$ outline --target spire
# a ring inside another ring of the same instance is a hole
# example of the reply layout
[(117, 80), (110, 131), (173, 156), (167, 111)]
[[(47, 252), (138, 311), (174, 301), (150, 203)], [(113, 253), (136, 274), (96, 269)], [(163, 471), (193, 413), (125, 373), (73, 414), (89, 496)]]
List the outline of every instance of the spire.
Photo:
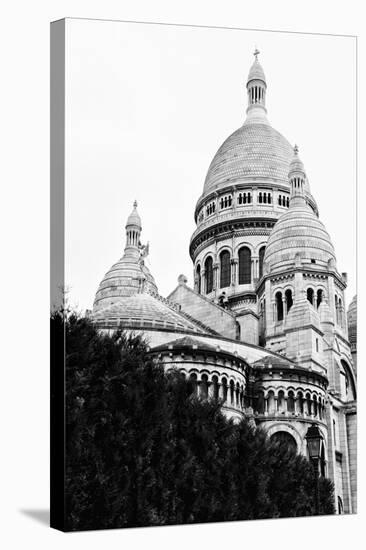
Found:
[(256, 47), (253, 53), (255, 58), (254, 62), (251, 67), (249, 73), (247, 81), (248, 103), (247, 113), (252, 109), (256, 108), (260, 108), (266, 112), (265, 105), (266, 88), (267, 88), (265, 76), (263, 69), (261, 65), (258, 60), (259, 51)]
[(126, 231), (126, 245), (125, 250), (130, 249), (135, 249), (138, 253), (139, 249), (140, 237), (142, 229), (141, 223), (141, 219), (137, 211), (137, 201), (135, 200), (133, 204), (133, 209), (127, 220), (126, 227), (125, 225)]
[(290, 207), (296, 198), (296, 204), (301, 201), (305, 201), (305, 191), (306, 175), (303, 163), (302, 162), (298, 155), (299, 149), (297, 145), (295, 145), (293, 150), (294, 154), (293, 158), (290, 164), (289, 173), (288, 175), (291, 189), (291, 196)]

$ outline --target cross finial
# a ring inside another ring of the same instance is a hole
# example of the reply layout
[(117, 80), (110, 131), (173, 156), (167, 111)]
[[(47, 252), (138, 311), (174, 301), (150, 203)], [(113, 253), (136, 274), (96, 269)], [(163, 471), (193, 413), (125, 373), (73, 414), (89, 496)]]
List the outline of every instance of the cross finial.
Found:
[(255, 57), (256, 61), (258, 60), (258, 56), (260, 52), (256, 46), (255, 49), (255, 50), (253, 54)]
[(135, 209), (138, 205), (137, 201), (135, 200), (133, 204), (133, 205)]
[(299, 151), (299, 146), (298, 148), (297, 144), (296, 143), (294, 147), (294, 151), (295, 155), (297, 155)]

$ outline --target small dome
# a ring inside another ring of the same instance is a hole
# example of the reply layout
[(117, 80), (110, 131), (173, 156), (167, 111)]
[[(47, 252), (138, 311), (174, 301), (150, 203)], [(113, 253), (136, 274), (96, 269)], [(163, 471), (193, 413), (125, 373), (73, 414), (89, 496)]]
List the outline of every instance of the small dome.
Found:
[(141, 219), (136, 209), (137, 203), (135, 200), (133, 210), (128, 219), (126, 225), (126, 245), (122, 258), (110, 268), (103, 278), (96, 293), (93, 308), (93, 312), (113, 304), (121, 299), (144, 291), (157, 293), (158, 291), (155, 281), (149, 270), (144, 263), (144, 258), (148, 253), (148, 245), (142, 246), (140, 242), (141, 226)]
[(133, 208), (133, 210), (127, 219), (126, 228), (131, 225), (133, 225), (139, 227), (141, 231), (141, 219), (137, 211), (137, 201), (134, 201)]
[(296, 144), (294, 148), (294, 153), (289, 169), (289, 178), (292, 173), (303, 173), (305, 177), (305, 170), (304, 165), (299, 156), (298, 155), (298, 148)]
[(285, 269), (295, 265), (295, 261), (301, 265), (305, 264), (319, 269), (319, 267), (327, 269), (331, 266), (335, 266), (336, 259), (334, 249), (330, 237), (323, 224), (306, 203), (304, 199), (299, 201), (297, 197), (296, 200), (291, 199), (289, 210), (280, 217), (274, 226), (268, 240), (265, 252), (264, 261), (267, 271), (271, 272)]
[(349, 340), (351, 344), (356, 345), (357, 343), (357, 295), (355, 295), (352, 300), (349, 306), (347, 314), (348, 324), (348, 332)]
[(248, 83), (252, 80), (261, 80), (266, 83), (265, 75), (263, 69), (261, 65), (256, 56), (256, 58), (251, 67), (249, 72), (247, 81)]
[(135, 255), (129, 254), (125, 254), (117, 263), (113, 265), (103, 278), (98, 288), (95, 298), (93, 309), (96, 310), (110, 305), (124, 297), (128, 297), (144, 290), (149, 291), (158, 292), (155, 281), (149, 270)]

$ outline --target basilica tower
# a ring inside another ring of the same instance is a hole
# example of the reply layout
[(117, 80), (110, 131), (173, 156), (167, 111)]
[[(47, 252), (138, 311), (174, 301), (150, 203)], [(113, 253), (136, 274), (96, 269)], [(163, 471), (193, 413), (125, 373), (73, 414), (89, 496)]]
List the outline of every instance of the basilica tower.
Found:
[[(251, 342), (258, 343), (258, 326), (256, 286), (263, 274), (263, 261), (267, 240), (276, 221), (289, 208), (290, 192), (288, 177), (289, 168), (293, 153), (291, 145), (268, 121), (266, 105), (267, 81), (256, 50), (254, 54), (255, 59), (250, 69), (246, 85), (247, 104), (246, 118), (242, 126), (226, 139), (212, 160), (206, 178), (202, 194), (196, 203), (195, 218), (197, 226), (190, 243), (190, 253), (194, 266), (195, 291), (219, 303), (223, 298), (227, 307), (238, 315), (238, 322), (252, 333)], [(305, 178), (304, 187), (305, 200), (316, 216), (318, 207), (310, 193), (309, 184)]]

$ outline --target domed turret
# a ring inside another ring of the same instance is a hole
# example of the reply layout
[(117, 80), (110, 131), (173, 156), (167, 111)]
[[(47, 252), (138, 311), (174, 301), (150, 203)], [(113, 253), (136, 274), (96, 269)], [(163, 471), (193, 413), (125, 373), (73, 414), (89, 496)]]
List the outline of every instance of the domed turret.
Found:
[(93, 307), (93, 312), (111, 305), (117, 302), (123, 297), (128, 297), (143, 291), (143, 290), (157, 292), (157, 287), (153, 277), (144, 263), (144, 258), (148, 252), (148, 245), (144, 246), (141, 245), (140, 238), (142, 228), (140, 216), (137, 211), (137, 202), (135, 201), (133, 206), (133, 210), (128, 218), (126, 225), (126, 244), (123, 256), (118, 262), (111, 267), (102, 280), (97, 291)]
[[(267, 83), (263, 69), (258, 59), (259, 52), (256, 48), (254, 54), (255, 60), (250, 69), (246, 85), (248, 101), (246, 120), (242, 126), (227, 138), (217, 152), (211, 163), (205, 180), (203, 194), (206, 195), (212, 191), (221, 189), (229, 185), (249, 183), (259, 179), (264, 182), (280, 184), (288, 188), (288, 174), (290, 162), (292, 158), (292, 147), (285, 137), (272, 127), (267, 119), (266, 100)], [(307, 180), (305, 190), (308, 198), (316, 210), (316, 204), (310, 193), (310, 189)]]
[(329, 265), (335, 267), (336, 257), (330, 237), (323, 224), (308, 205), (305, 199), (306, 176), (303, 164), (298, 155), (298, 148), (295, 146), (289, 172), (289, 179), (291, 187), (290, 209), (281, 216), (275, 225), (268, 240), (264, 258), (266, 268), (268, 272), (283, 270), (295, 266), (295, 262), (303, 266), (307, 265), (316, 268), (329, 269)]

